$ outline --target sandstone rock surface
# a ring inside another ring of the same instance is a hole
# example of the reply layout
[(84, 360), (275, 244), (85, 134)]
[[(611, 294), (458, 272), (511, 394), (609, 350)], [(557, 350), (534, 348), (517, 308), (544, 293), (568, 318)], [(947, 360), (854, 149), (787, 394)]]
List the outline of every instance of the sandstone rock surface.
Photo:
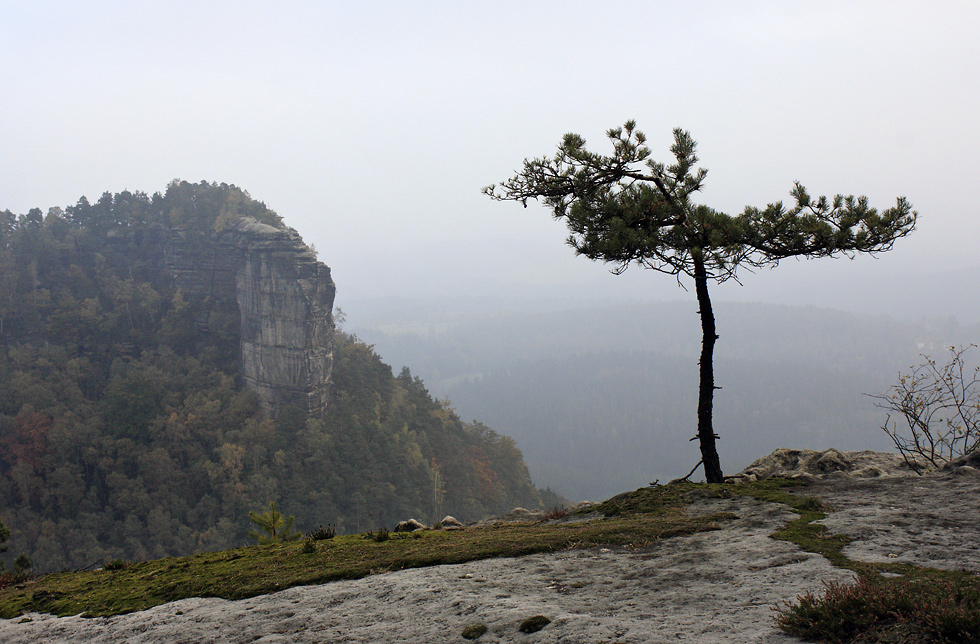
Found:
[(290, 229), (280, 229), (243, 218), (236, 223), (236, 245), (239, 250), (235, 292), (241, 317), (242, 374), (246, 385), (258, 393), (261, 400), (274, 410), (290, 403), (298, 403), (313, 413), (323, 410), (327, 404), (332, 363), (332, 309), (336, 289), (328, 269), (302, 241), (298, 234)]
[[(595, 548), (390, 572), (361, 579), (288, 589), (274, 594), (237, 601), (208, 598), (183, 599), (142, 612), (108, 618), (55, 617), (37, 614), (0, 622), (0, 641), (10, 644), (216, 642), (244, 643), (327, 642), (461, 641), (463, 629), (478, 622), (488, 626), (480, 642), (592, 643), (698, 642), (708, 644), (800, 644), (800, 640), (779, 632), (773, 622), (773, 606), (809, 591), (819, 594), (826, 583), (851, 581), (853, 573), (833, 567), (826, 559), (768, 535), (797, 516), (784, 506), (743, 497), (700, 500), (686, 510), (691, 514), (730, 512), (739, 518), (723, 523), (719, 530), (666, 539), (642, 548)], [(919, 476), (899, 464), (901, 456), (864, 452), (838, 452), (827, 457), (845, 468), (835, 469), (810, 453), (801, 460), (818, 473), (799, 493), (820, 496), (831, 508), (824, 522), (832, 533), (844, 533), (856, 539), (844, 552), (853, 559), (893, 561), (980, 572), (980, 477), (942, 470)], [(552, 622), (537, 633), (520, 634), (520, 624), (533, 615), (544, 615)], [(799, 457), (782, 453), (771, 460), (787, 464), (781, 475), (801, 470)], [(869, 462), (883, 471), (881, 476), (860, 478), (847, 474), (867, 468)]]
[[(328, 267), (320, 261), (295, 230), (267, 225), (249, 217), (241, 217), (205, 241), (179, 230), (159, 230), (141, 245), (144, 251), (162, 255), (161, 269), (170, 273), (176, 285), (188, 299), (211, 303), (219, 302), (238, 311), (240, 322), (241, 371), (244, 384), (257, 393), (263, 406), (274, 414), (289, 404), (297, 404), (315, 414), (327, 406), (333, 358), (332, 334), (333, 326), (332, 310), (336, 289)], [(198, 329), (207, 333), (207, 310), (198, 311)]]

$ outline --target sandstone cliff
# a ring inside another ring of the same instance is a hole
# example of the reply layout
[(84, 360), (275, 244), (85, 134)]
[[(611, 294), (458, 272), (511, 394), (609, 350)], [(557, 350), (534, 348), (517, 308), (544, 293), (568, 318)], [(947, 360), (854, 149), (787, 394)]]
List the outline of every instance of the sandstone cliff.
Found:
[[(293, 229), (274, 227), (243, 216), (204, 244), (180, 231), (171, 232), (163, 243), (166, 267), (183, 293), (191, 297), (202, 296), (236, 306), (240, 316), (241, 372), (245, 385), (257, 393), (263, 405), (274, 415), (287, 404), (299, 404), (312, 413), (322, 411), (327, 405), (332, 359), (332, 312), (335, 290), (329, 267), (317, 260), (315, 254)], [(199, 324), (206, 325), (206, 316), (201, 315)]]

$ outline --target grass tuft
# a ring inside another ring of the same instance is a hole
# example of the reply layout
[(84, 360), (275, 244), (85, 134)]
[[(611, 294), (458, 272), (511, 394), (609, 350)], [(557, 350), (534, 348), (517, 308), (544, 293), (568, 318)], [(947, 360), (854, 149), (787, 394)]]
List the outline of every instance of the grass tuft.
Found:
[(132, 563), (124, 559), (117, 559), (109, 561), (105, 561), (103, 565), (103, 570), (109, 571), (118, 570), (124, 570), (130, 567)]
[(568, 514), (568, 509), (562, 506), (556, 506), (548, 510), (544, 515), (543, 520), (547, 521), (554, 520), (566, 517)]

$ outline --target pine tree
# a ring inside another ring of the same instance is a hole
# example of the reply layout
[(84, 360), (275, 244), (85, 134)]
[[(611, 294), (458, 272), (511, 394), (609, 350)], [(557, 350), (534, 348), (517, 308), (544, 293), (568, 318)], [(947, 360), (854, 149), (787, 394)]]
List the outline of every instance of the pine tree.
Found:
[(302, 533), (293, 531), (294, 516), (285, 517), (277, 508), (275, 502), (270, 502), (268, 511), (264, 513), (249, 512), (249, 519), (255, 524), (260, 527), (265, 534), (261, 534), (255, 531), (250, 531), (249, 536), (257, 541), (260, 545), (264, 545), (298, 540), (302, 538)]
[(762, 209), (747, 206), (741, 215), (730, 215), (692, 201), (693, 194), (700, 191), (708, 171), (696, 167), (695, 141), (688, 132), (675, 128), (671, 151), (676, 162), (668, 166), (651, 160), (644, 134), (631, 121), (606, 133), (614, 148), (612, 157), (587, 151), (583, 137), (567, 133), (553, 158), (525, 159), (522, 171), (500, 184), (487, 186), (483, 192), (495, 200), (514, 200), (526, 206), (529, 199), (542, 200), (570, 230), (568, 242), (578, 254), (614, 265), (613, 272), (620, 275), (630, 264), (678, 277), (684, 275), (694, 280), (702, 331), (697, 435), (707, 482), (723, 482), (712, 423), (712, 410), (714, 389), (713, 350), (718, 338), (707, 283), (737, 279), (738, 268), (774, 266), (788, 257), (817, 258), (883, 252), (914, 229), (917, 215), (905, 199), (881, 213), (868, 205), (867, 197), (811, 198), (804, 187), (797, 182), (790, 193), (796, 203), (788, 208), (778, 201)]

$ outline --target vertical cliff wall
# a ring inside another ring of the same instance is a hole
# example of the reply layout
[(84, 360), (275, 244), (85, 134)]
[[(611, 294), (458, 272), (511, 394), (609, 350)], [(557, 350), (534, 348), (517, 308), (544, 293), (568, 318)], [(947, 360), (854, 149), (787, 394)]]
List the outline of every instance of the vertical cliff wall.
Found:
[(279, 229), (242, 218), (235, 226), (239, 259), (236, 274), (236, 293), (241, 319), (242, 374), (246, 385), (258, 393), (261, 400), (275, 410), (289, 403), (299, 403), (313, 412), (322, 411), (327, 404), (329, 379), (332, 366), (332, 311), (335, 289), (328, 267), (317, 261), (313, 251), (306, 246), (295, 231)]
[[(176, 232), (166, 246), (167, 266), (179, 288), (190, 297), (203, 296), (204, 300), (237, 306), (240, 317), (241, 373), (245, 385), (257, 393), (263, 405), (274, 415), (288, 404), (298, 404), (314, 415), (327, 406), (333, 357), (332, 336), (333, 328), (332, 309), (336, 289), (328, 267), (317, 260), (314, 253), (294, 230), (277, 228), (246, 217), (238, 220), (206, 243), (188, 241), (187, 235)], [(202, 310), (198, 324), (206, 331), (207, 314)]]

